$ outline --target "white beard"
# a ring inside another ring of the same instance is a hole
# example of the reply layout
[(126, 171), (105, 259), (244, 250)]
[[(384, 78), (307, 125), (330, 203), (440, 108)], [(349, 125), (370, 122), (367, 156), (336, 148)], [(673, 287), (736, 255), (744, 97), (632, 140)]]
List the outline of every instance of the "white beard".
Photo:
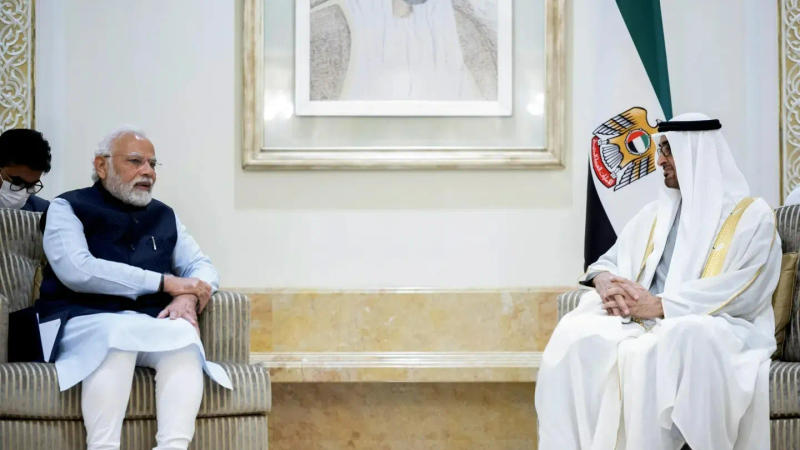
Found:
[(140, 182), (147, 181), (153, 182), (152, 178), (144, 176), (138, 177), (127, 184), (123, 182), (115, 171), (112, 164), (108, 164), (107, 176), (102, 185), (116, 198), (125, 203), (140, 207), (144, 207), (148, 205), (152, 199), (152, 195), (151, 191), (144, 191), (136, 189), (135, 185)]

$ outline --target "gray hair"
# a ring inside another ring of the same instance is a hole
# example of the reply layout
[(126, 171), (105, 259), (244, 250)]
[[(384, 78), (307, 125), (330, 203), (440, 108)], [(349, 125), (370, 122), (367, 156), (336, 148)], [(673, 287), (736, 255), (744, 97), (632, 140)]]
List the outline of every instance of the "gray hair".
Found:
[[(124, 125), (119, 127), (107, 135), (99, 142), (98, 147), (94, 153), (95, 157), (100, 156), (110, 156), (111, 154), (113, 145), (116, 140), (127, 135), (133, 135), (138, 138), (143, 139), (147, 139), (147, 137), (143, 131), (136, 127), (128, 125)], [(95, 183), (99, 178), (92, 164), (92, 179)]]

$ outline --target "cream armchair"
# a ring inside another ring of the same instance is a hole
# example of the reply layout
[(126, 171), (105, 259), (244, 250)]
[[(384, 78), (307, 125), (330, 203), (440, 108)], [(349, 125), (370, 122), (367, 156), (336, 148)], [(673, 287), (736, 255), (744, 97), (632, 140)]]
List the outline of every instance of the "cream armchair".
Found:
[[(82, 450), (86, 448), (80, 404), (80, 385), (59, 393), (55, 365), (46, 363), (7, 363), (8, 313), (30, 306), (38, 295), (35, 280), (38, 270), (45, 261), (38, 224), (40, 213), (0, 209), (0, 449)], [(271, 407), (270, 379), (267, 370), (260, 366), (249, 365), (249, 300), (245, 295), (229, 292), (217, 292), (200, 318), (200, 329), (208, 360), (220, 363), (230, 375), (234, 388), (231, 392), (206, 379), (203, 399), (197, 419), (195, 436), (190, 448), (206, 450), (226, 449), (247, 450), (268, 449), (267, 417)], [(149, 450), (155, 445), (156, 422), (154, 371), (137, 367), (122, 433), (122, 449)]]

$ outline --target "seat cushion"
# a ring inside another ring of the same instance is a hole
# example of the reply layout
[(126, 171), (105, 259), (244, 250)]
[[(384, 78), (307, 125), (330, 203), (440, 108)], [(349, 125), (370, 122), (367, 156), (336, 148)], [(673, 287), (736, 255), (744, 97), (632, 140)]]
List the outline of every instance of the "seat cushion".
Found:
[[(82, 419), (80, 401), (81, 396), (80, 385), (59, 393), (55, 365), (46, 363), (0, 363), (0, 418), (59, 419)], [(206, 377), (204, 385), (204, 393), (198, 417), (212, 417), (268, 413), (271, 407), (270, 381), (268, 372), (263, 366), (223, 363), (219, 364), (228, 372), (234, 387), (232, 391), (223, 388)], [(130, 419), (151, 419), (156, 417), (154, 371), (148, 368), (136, 367), (126, 417)]]
[(773, 418), (786, 417), (800, 417), (800, 363), (779, 361), (772, 361), (770, 369), (769, 381), (770, 397), (770, 416)]
[(798, 252), (783, 253), (779, 281), (772, 298), (772, 302), (775, 320), (775, 336), (777, 348), (773, 357), (778, 358), (783, 355), (783, 350), (786, 333), (786, 328), (790, 321), (793, 303), (798, 260)]
[[(776, 223), (781, 240), (783, 253), (797, 252), (800, 251), (800, 205), (788, 205), (775, 210), (777, 222)], [(793, 304), (791, 312), (789, 324), (786, 328), (786, 336), (781, 359), (785, 361), (800, 361), (800, 290), (794, 288)]]
[[(0, 450), (40, 450), (44, 449), (63, 450), (86, 450), (85, 430), (81, 420), (34, 420), (28, 419), (16, 420), (0, 419)], [(268, 417), (261, 415), (248, 415), (244, 416), (200, 418), (196, 422), (195, 433), (188, 450), (263, 450), (268, 448)], [(121, 441), (121, 448), (128, 450), (150, 450), (154, 447), (157, 424), (155, 419), (125, 421), (122, 428)]]
[(771, 449), (781, 450), (796, 449), (800, 438), (800, 419), (795, 418), (791, 419), (771, 419), (770, 424), (771, 434), (770, 439)]
[(41, 213), (6, 209), (0, 209), (0, 265), (0, 293), (10, 301), (9, 310), (11, 312), (30, 306), (35, 299), (34, 285), (37, 269), (45, 262), (42, 246), (42, 234), (39, 230), (38, 224)]

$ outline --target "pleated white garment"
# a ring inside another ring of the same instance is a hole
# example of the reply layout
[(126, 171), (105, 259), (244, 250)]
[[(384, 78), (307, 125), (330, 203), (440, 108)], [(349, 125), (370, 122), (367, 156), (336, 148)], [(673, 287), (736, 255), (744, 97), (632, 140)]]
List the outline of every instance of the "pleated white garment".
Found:
[(342, 0), (342, 4), (351, 34), (351, 49), (349, 65), (340, 100), (484, 100), (475, 81), (464, 62), (463, 54), (458, 34), (454, 10), (451, 0), (430, 0), (413, 6), (411, 14), (407, 17), (394, 17), (391, 0)]
[(75, 385), (91, 374), (102, 363), (110, 349), (140, 352), (163, 352), (194, 346), (202, 359), (205, 373), (214, 381), (226, 388), (233, 389), (230, 378), (222, 367), (205, 359), (204, 347), (196, 330), (189, 322), (183, 319), (157, 319), (145, 314), (129, 311), (124, 311), (119, 313), (104, 313), (80, 316), (70, 319), (65, 326), (60, 344), (60, 352), (55, 363), (58, 375), (60, 391), (63, 391)]
[[(776, 349), (771, 298), (780, 274), (781, 246), (772, 209), (762, 199), (755, 199), (743, 212), (729, 240), (722, 240), (714, 250), (727, 249), (719, 272), (702, 276), (717, 233), (749, 190), (719, 129), (699, 132), (667, 132), (680, 189), (663, 188), (657, 200), (647, 205), (626, 224), (613, 247), (588, 269), (588, 273), (607, 271), (650, 287), (677, 211), (681, 207), (676, 240), (661, 298), (664, 318), (646, 322), (646, 327), (607, 315), (595, 290), (586, 293), (575, 310), (561, 318), (545, 350), (536, 385), (536, 405), (541, 449), (679, 449), (686, 441), (693, 450), (740, 449), (770, 449), (768, 383), (770, 356)], [(679, 121), (708, 120), (705, 115), (690, 113), (673, 118)]]
[(539, 449), (680, 449), (686, 439), (693, 449), (769, 449), (768, 382), (769, 355), (775, 349), (768, 342), (741, 338), (748, 334), (746, 328), (731, 327), (727, 318), (704, 315), (693, 315), (678, 319), (660, 320), (648, 331), (637, 323), (623, 323), (622, 318), (608, 316), (601, 307), (601, 300), (595, 291), (588, 291), (581, 299), (579, 306), (560, 321), (545, 351), (537, 382), (535, 399), (539, 423)]

